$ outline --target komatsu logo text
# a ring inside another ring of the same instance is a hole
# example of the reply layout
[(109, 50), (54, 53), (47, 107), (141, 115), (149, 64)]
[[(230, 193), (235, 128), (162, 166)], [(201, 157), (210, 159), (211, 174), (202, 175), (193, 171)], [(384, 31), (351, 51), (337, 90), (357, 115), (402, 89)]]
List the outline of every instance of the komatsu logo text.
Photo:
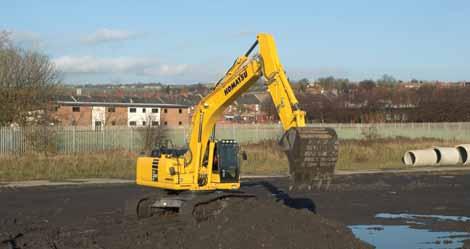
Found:
[(239, 83), (245, 79), (246, 79), (247, 75), (247, 71), (245, 71), (239, 75), (229, 86), (224, 89), (224, 94), (226, 95), (230, 93)]

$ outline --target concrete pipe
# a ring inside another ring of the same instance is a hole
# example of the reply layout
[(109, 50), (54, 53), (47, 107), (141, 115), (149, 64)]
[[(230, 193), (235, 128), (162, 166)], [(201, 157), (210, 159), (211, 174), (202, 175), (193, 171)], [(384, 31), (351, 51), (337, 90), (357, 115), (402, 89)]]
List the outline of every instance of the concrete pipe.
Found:
[(460, 154), (462, 161), (463, 165), (470, 165), (470, 144), (463, 144), (456, 146), (456, 147)]
[(432, 148), (434, 149), (437, 155), (437, 165), (455, 165), (460, 164), (462, 163), (462, 159), (458, 149), (453, 147), (436, 147)]
[(433, 149), (424, 149), (422, 150), (413, 150), (407, 151), (402, 159), (403, 163), (408, 166), (429, 166), (436, 165), (438, 160), (437, 152)]

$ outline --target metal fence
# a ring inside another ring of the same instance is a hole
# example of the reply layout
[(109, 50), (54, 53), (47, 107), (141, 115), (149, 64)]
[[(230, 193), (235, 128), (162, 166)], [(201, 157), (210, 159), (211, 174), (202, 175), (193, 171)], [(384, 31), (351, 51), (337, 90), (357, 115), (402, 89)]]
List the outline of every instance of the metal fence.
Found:
[[(124, 150), (138, 152), (143, 150), (148, 134), (144, 128), (139, 129), (126, 127), (106, 127), (101, 130), (94, 130), (90, 128), (72, 127), (0, 127), (0, 155), (9, 154), (20, 154), (28, 152), (50, 152), (66, 154), (118, 150)], [(331, 127), (335, 129), (340, 139), (362, 139), (366, 137), (402, 137), (417, 138), (422, 137), (437, 138), (449, 140), (470, 140), (470, 123), (380, 123), (378, 124), (308, 124), (312, 127)], [(242, 143), (255, 142), (267, 139), (278, 139), (282, 134), (282, 127), (278, 124), (228, 124), (216, 126), (216, 138), (233, 138)], [(189, 127), (165, 129), (166, 136), (177, 146), (182, 146), (186, 144), (189, 131)]]

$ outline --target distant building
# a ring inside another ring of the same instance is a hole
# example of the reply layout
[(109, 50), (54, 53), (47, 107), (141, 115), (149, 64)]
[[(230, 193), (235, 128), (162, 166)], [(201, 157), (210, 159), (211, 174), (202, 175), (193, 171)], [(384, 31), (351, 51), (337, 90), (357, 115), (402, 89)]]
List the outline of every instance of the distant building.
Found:
[(157, 106), (149, 106), (147, 105), (143, 106), (135, 105), (131, 105), (127, 107), (127, 125), (131, 127), (132, 126), (143, 126), (141, 127), (150, 126), (157, 126), (161, 124), (161, 107)]
[(171, 127), (187, 125), (190, 121), (190, 105), (163, 103), (153, 100), (127, 97), (118, 99), (83, 96), (61, 96), (56, 99), (54, 111), (52, 115), (59, 125), (68, 126), (87, 126), (95, 129), (99, 129), (106, 126), (126, 126), (131, 127), (164, 126), (171, 126)]
[(261, 110), (261, 106), (263, 101), (271, 97), (265, 93), (246, 93), (237, 99), (230, 105), (227, 108), (224, 112), (223, 118), (218, 122), (223, 123), (261, 123), (269, 121), (266, 113)]

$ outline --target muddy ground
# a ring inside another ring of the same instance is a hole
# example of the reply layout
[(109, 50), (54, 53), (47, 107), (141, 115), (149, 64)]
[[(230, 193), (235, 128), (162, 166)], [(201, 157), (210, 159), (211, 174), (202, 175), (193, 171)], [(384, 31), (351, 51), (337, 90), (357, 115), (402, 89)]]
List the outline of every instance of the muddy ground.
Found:
[[(327, 192), (307, 191), (293, 193), (288, 191), (288, 179), (258, 179), (243, 182), (242, 190), (256, 194), (257, 199), (227, 201), (230, 205), (219, 203), (225, 209), (220, 214), (191, 222), (171, 216), (138, 220), (125, 215), (126, 202), (136, 197), (154, 193), (153, 189), (138, 187), (131, 184), (109, 185), (43, 187), (10, 189), (0, 188), (0, 248), (164, 248), (361, 248), (370, 247), (357, 240), (345, 225), (366, 224), (401, 224), (402, 220), (384, 220), (373, 218), (378, 213), (407, 213), (470, 216), (470, 173), (460, 172), (435, 173), (381, 174), (337, 176)], [(427, 222), (428, 229), (470, 232), (470, 222)]]

